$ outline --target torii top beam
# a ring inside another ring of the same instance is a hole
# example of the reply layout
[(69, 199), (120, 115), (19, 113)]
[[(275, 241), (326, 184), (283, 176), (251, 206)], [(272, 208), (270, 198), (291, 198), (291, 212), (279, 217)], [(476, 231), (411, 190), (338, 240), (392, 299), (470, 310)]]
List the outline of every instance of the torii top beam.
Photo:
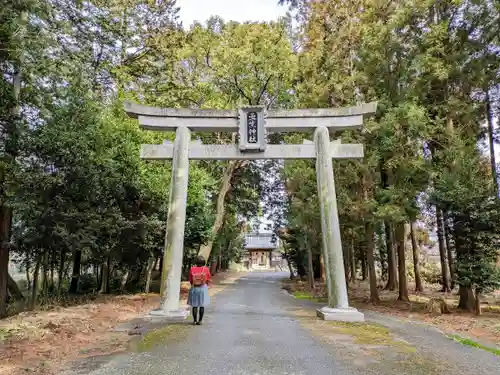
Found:
[[(185, 126), (196, 132), (237, 132), (239, 128), (239, 110), (192, 109), (160, 108), (141, 105), (125, 101), (124, 106), (127, 114), (133, 118), (137, 118), (141, 127), (148, 130), (163, 131), (174, 131), (181, 126)], [(375, 113), (377, 106), (377, 102), (372, 102), (353, 107), (314, 109), (274, 110), (266, 111), (265, 129), (267, 133), (290, 132), (309, 132), (320, 126), (325, 126), (331, 131), (337, 131), (361, 128), (363, 124), (363, 119)]]

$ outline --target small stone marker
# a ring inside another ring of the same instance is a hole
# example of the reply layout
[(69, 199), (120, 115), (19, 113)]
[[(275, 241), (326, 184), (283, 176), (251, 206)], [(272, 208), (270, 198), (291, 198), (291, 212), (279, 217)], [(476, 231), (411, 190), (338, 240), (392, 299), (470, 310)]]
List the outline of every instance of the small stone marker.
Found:
[[(160, 145), (142, 145), (141, 158), (148, 160), (173, 160), (165, 245), (164, 266), (162, 271), (161, 308), (151, 312), (151, 317), (173, 319), (186, 319), (188, 312), (179, 307), (179, 300), (181, 279), (189, 168), (189, 159), (211, 160), (268, 159), (316, 159), (316, 168), (322, 225), (323, 249), (328, 297), (328, 306), (317, 310), (318, 317), (326, 320), (349, 321), (364, 321), (364, 315), (354, 308), (349, 308), (344, 268), (332, 159), (363, 158), (363, 144), (341, 144), (340, 140), (330, 142), (330, 131), (362, 128), (364, 118), (376, 112), (376, 103), (365, 104), (355, 107), (332, 109), (310, 109), (266, 111), (261, 105), (241, 108), (237, 111), (205, 109), (167, 109), (143, 106), (126, 102), (125, 108), (128, 115), (139, 120), (139, 124), (145, 129), (161, 131), (176, 131), (175, 143), (166, 141)], [(191, 131), (220, 132), (239, 132), (239, 145), (203, 145), (199, 139), (190, 143)], [(304, 140), (303, 145), (266, 145), (267, 132), (305, 132), (314, 131), (314, 141)]]

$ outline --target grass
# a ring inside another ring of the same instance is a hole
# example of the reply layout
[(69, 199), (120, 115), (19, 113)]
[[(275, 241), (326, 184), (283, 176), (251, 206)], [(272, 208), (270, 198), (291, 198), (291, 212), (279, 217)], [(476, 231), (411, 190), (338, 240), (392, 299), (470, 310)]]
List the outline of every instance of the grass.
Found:
[(300, 291), (295, 291), (292, 293), (294, 297), (300, 300), (309, 300), (311, 301), (320, 303), (321, 302), (325, 302), (326, 300), (325, 298), (321, 298), (313, 297), (311, 293), (312, 292)]
[(369, 345), (371, 344), (388, 345), (392, 343), (393, 339), (388, 328), (383, 326), (371, 323), (357, 323), (335, 322), (328, 322), (335, 326), (336, 331), (353, 336), (357, 344), (364, 344)]
[(17, 328), (6, 328), (0, 327), (0, 344), (12, 338), (15, 338), (18, 333), (22, 332), (26, 332), (26, 330), (22, 328), (24, 328), (25, 327)]
[(473, 340), (454, 334), (452, 335), (447, 335), (448, 338), (458, 342), (464, 345), (481, 349), (492, 353), (496, 355), (496, 356), (500, 356), (500, 348), (495, 348), (484, 345), (477, 342)]
[(11, 335), (10, 331), (6, 329), (0, 328), (0, 343), (2, 342), (11, 336)]
[(417, 350), (405, 342), (397, 339), (391, 334), (390, 329), (382, 325), (374, 323), (362, 322), (357, 323), (349, 322), (323, 321), (317, 319), (313, 311), (306, 310), (295, 310), (295, 314), (303, 326), (309, 329), (321, 337), (327, 338), (331, 338), (337, 335), (348, 336), (352, 338), (354, 344), (362, 346), (391, 347), (395, 349), (399, 352), (408, 353), (413, 353)]
[[(356, 368), (361, 369), (367, 374), (399, 374), (424, 375), (445, 373), (441, 370), (441, 364), (430, 358), (425, 357), (409, 344), (394, 337), (388, 327), (374, 323), (360, 323), (319, 321), (309, 312), (305, 310), (300, 310), (296, 312), (302, 324), (320, 338), (328, 343), (333, 344), (340, 358)], [(345, 336), (351, 339), (346, 341)]]
[(159, 345), (165, 344), (169, 341), (177, 339), (183, 337), (185, 332), (186, 326), (179, 324), (172, 324), (151, 331), (145, 334), (138, 343), (137, 343), (132, 347), (138, 352), (145, 352), (149, 351), (155, 347)]
[(386, 346), (397, 347), (403, 349), (406, 351), (414, 352), (416, 349), (410, 346), (403, 341), (395, 340), (389, 329), (387, 327), (373, 323), (358, 323), (336, 322), (328, 322), (334, 326), (336, 331), (340, 333), (352, 336), (355, 340), (355, 343), (361, 345), (369, 345)]

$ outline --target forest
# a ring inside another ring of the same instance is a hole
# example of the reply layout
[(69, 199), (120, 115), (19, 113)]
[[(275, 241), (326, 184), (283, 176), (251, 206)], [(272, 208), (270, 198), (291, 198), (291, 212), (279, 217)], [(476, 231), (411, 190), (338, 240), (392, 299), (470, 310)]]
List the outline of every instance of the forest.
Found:
[[(153, 270), (162, 262), (171, 164), (139, 160), (140, 144), (161, 142), (174, 136), (140, 130), (137, 121), (127, 117), (122, 107), (125, 100), (158, 107), (234, 109), (242, 105), (263, 105), (271, 109), (342, 107), (377, 100), (378, 110), (361, 131), (343, 132), (332, 137), (365, 145), (365, 158), (358, 161), (336, 161), (334, 165), (346, 274), (349, 280), (369, 279), (371, 303), (378, 303), (381, 288), (398, 291), (400, 301), (409, 301), (409, 280), (421, 292), (425, 286), (420, 248), (431, 241), (428, 234), (435, 228), (440, 259), (436, 277), (444, 292), (458, 291), (460, 308), (479, 314), (481, 296), (500, 288), (500, 213), (494, 145), (500, 141), (497, 128), (500, 109), (500, 2), (488, 0), (411, 0), (279, 1), (290, 13), (278, 21), (237, 23), (214, 16), (202, 24), (181, 25), (175, 0), (29, 0), (8, 2), (0, 10), (0, 123), (2, 128), (0, 178), (0, 318), (15, 313), (20, 300), (30, 310), (52, 299), (66, 300), (76, 294), (151, 291)], [(191, 161), (183, 267), (187, 269), (199, 252), (209, 257), (215, 270), (224, 269), (243, 254), (243, 235), (251, 219), (261, 214), (274, 220), (276, 233), (283, 239), (283, 254), (299, 278), (321, 278), (321, 232), (314, 161), (260, 162), (237, 161), (219, 162)], [(301, 143), (309, 134), (272, 134), (268, 143)], [(196, 134), (205, 143), (234, 143), (234, 134)], [(25, 273), (24, 282), (18, 282), (8, 273), (11, 261)]]

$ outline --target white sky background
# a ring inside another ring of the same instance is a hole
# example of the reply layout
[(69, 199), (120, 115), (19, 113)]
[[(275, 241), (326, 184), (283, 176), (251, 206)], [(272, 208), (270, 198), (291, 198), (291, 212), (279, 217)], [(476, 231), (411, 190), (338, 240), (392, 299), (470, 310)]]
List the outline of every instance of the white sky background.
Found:
[(185, 29), (190, 27), (195, 20), (203, 23), (213, 15), (217, 15), (221, 17), (226, 21), (235, 21), (239, 22), (252, 21), (267, 21), (276, 20), (280, 17), (285, 16), (288, 7), (278, 5), (278, 0), (177, 0), (176, 4), (180, 7), (179, 15)]

